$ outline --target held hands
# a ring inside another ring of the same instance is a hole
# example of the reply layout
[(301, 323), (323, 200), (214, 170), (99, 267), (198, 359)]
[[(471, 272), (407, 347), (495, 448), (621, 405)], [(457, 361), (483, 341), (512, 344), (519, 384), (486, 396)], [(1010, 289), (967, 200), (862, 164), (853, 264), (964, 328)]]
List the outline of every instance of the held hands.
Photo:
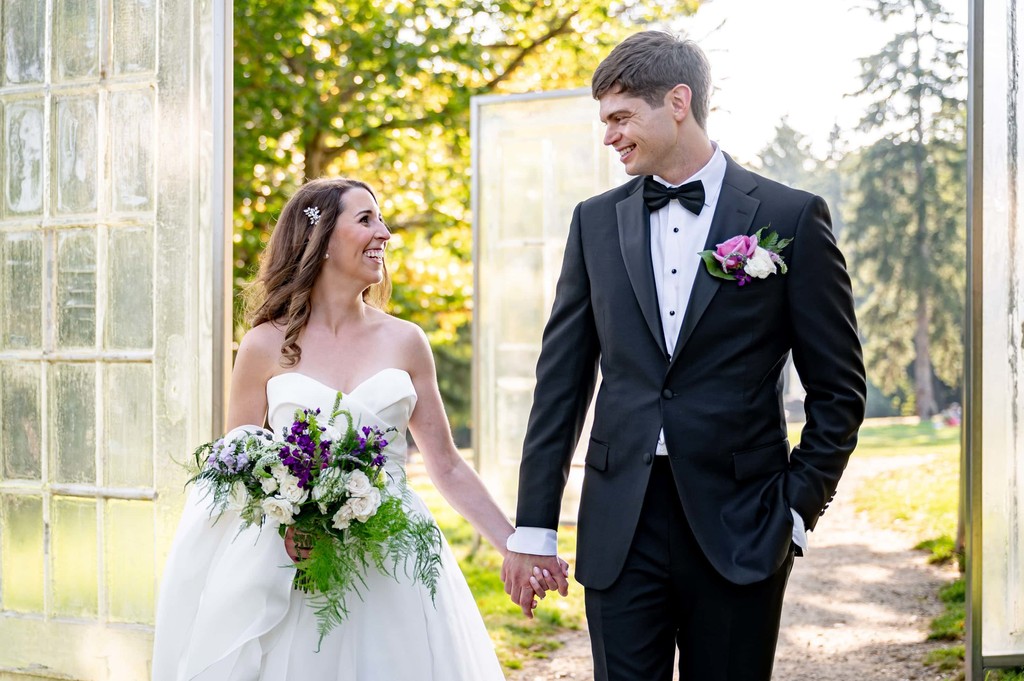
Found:
[(508, 551), (502, 567), (501, 576), (506, 592), (514, 603), (520, 606), (525, 617), (533, 619), (533, 609), (537, 607), (538, 602), (535, 597), (545, 598), (548, 590), (557, 590), (561, 596), (567, 595), (568, 585), (568, 563), (556, 556), (524, 554)]

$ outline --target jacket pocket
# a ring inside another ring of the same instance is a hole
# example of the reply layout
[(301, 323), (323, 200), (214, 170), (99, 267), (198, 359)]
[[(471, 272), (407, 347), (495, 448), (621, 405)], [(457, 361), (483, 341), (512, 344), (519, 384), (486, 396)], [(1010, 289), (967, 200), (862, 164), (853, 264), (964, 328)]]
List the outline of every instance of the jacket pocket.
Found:
[(585, 458), (585, 464), (599, 471), (604, 471), (607, 469), (609, 445), (591, 438)]
[(780, 441), (733, 453), (734, 474), (736, 480), (746, 480), (788, 470), (790, 449), (788, 439), (784, 439)]

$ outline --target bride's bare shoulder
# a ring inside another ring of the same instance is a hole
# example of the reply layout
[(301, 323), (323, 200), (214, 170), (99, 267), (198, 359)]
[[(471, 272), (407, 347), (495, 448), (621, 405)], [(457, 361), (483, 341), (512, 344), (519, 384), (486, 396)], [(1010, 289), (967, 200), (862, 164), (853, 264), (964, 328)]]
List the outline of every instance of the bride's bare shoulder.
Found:
[(414, 376), (422, 369), (433, 370), (433, 362), (432, 353), (428, 339), (423, 330), (415, 323), (397, 318), (388, 314), (381, 313), (378, 319), (379, 329), (377, 336), (381, 341), (382, 347), (386, 347), (393, 356), (391, 363), (407, 371)]
[(280, 355), (285, 336), (284, 327), (271, 322), (264, 322), (246, 332), (239, 345), (236, 360), (249, 360), (270, 366), (277, 362)]
[(404, 344), (411, 343), (417, 344), (426, 340), (425, 334), (417, 324), (396, 317), (390, 314), (377, 311), (376, 316), (376, 322), (379, 326), (381, 334), (387, 336), (392, 343)]

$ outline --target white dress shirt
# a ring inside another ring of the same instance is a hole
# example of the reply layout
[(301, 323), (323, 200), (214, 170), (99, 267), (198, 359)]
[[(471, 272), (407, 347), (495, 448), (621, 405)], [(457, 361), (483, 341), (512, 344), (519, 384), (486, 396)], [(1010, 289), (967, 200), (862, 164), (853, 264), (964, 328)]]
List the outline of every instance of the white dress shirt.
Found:
[[(719, 146), (713, 142), (714, 152), (707, 164), (681, 184), (699, 180), (703, 183), (705, 195), (703, 208), (699, 214), (692, 213), (676, 200), (672, 200), (660, 209), (650, 212), (651, 256), (665, 344), (669, 355), (673, 354), (688, 304), (694, 280), (703, 261), (699, 254), (704, 248), (723, 183), (726, 169), (725, 157)], [(547, 528), (518, 527), (506, 542), (509, 551), (539, 555), (557, 555), (557, 532)], [(794, 520), (793, 540), (804, 552), (808, 546), (803, 519), (791, 509)], [(659, 434), (656, 455), (668, 455), (663, 428)], [(655, 180), (669, 187), (676, 187), (660, 177), (654, 176)]]

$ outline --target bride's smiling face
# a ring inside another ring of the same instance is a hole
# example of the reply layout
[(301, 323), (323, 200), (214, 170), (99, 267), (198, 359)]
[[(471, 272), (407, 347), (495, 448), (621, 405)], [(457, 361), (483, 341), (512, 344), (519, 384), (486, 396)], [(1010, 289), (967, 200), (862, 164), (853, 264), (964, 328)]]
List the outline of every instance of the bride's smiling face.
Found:
[(359, 279), (369, 285), (380, 283), (384, 275), (384, 257), (386, 246), (391, 234), (383, 220), (376, 202), (372, 195), (363, 188), (355, 187), (344, 193), (341, 200), (344, 210), (339, 214), (328, 244), (328, 259), (322, 264), (325, 269), (337, 268), (342, 273)]

